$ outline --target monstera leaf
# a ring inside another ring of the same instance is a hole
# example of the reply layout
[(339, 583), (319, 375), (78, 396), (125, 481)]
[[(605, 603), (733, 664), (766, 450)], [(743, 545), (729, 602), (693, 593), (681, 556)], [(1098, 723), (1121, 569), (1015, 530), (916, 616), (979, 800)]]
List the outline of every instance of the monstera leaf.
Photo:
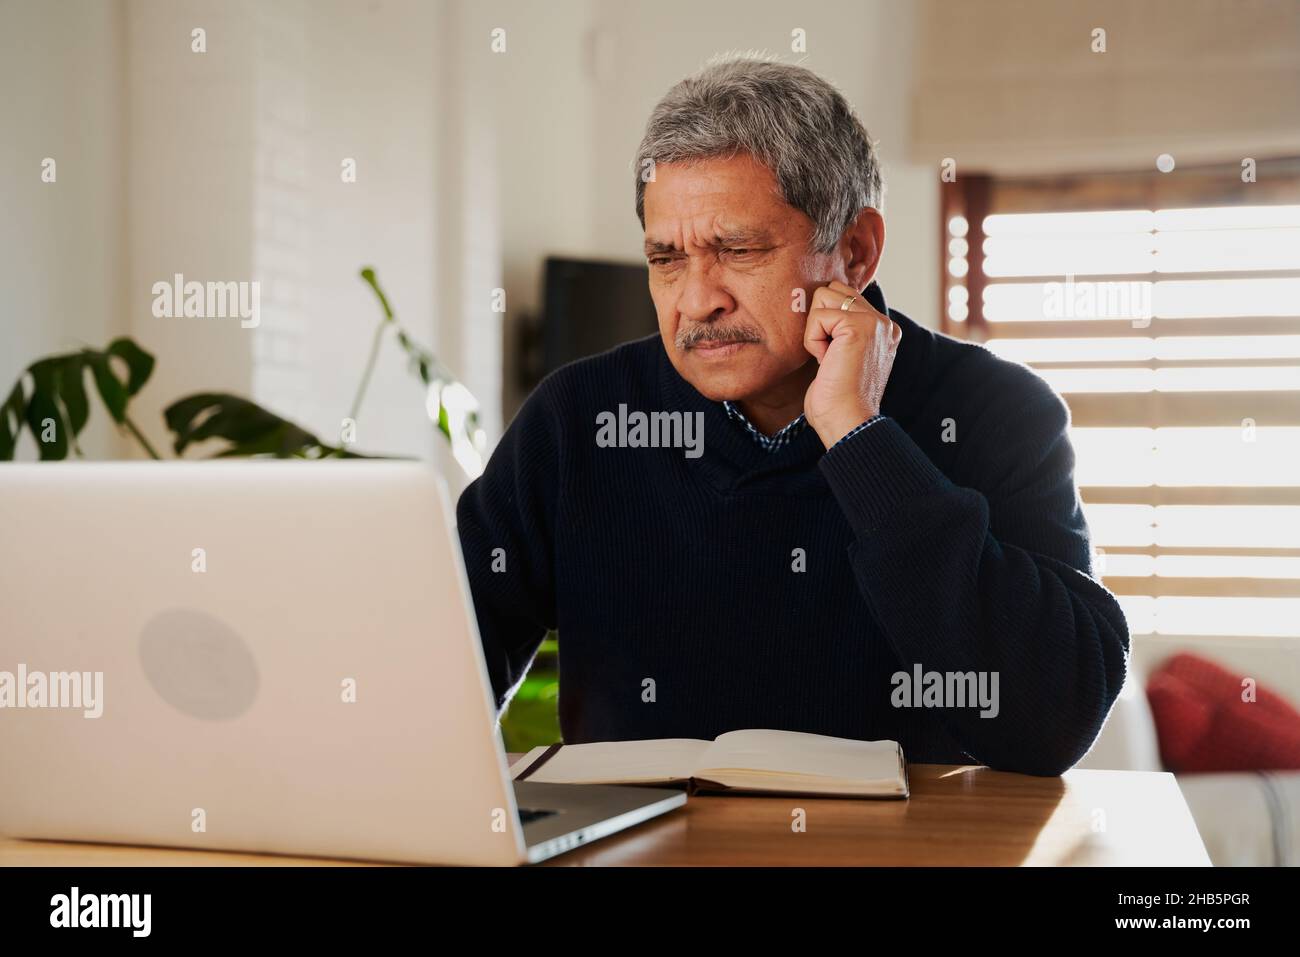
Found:
[[(42, 460), (65, 459), (70, 451), (80, 456), (77, 440), (89, 419), (90, 405), (86, 383), (88, 377), (114, 422), (131, 434), (151, 458), (161, 458), (128, 414), (127, 406), (147, 382), (154, 368), (154, 357), (126, 337), (114, 339), (104, 351), (87, 349), (37, 360), (24, 371), (0, 406), (0, 460), (12, 460), (24, 427), (32, 433)], [(173, 447), (178, 456), (194, 444), (216, 439), (224, 442), (215, 457), (262, 456), (309, 458), (371, 458), (327, 443), (308, 431), (249, 400), (227, 393), (202, 393), (179, 399), (164, 410), (165, 423), (173, 435)], [(382, 314), (374, 333), (370, 354), (348, 418), (355, 424), (385, 333), (393, 332), (413, 371), (426, 389), (425, 406), (437, 428), (450, 440), (453, 454), (472, 476), (481, 473), (484, 439), (475, 398), (432, 353), (422, 347), (400, 326), (372, 268), (366, 267), (360, 274), (376, 295)]]
[(246, 399), (223, 393), (201, 393), (181, 399), (167, 407), (164, 414), (167, 425), (174, 435), (174, 450), (179, 456), (192, 443), (213, 439), (225, 440), (228, 445), (215, 456), (226, 457), (263, 455), (317, 459), (329, 457), (358, 458), (367, 457), (325, 443), (308, 431)]
[[(27, 427), (35, 438), (39, 456), (43, 460), (65, 459), (70, 451), (80, 455), (77, 440), (88, 420), (90, 409), (86, 386), (87, 374), (114, 421), (134, 432), (150, 453), (156, 456), (127, 416), (127, 405), (149, 379), (154, 367), (154, 358), (128, 338), (114, 339), (105, 350), (82, 349), (76, 352), (47, 357), (31, 364), (18, 380), (0, 409), (0, 460), (12, 460), (23, 426)], [(24, 388), (27, 377), (32, 381), (30, 393)]]
[[(146, 384), (154, 368), (154, 357), (126, 337), (114, 339), (104, 351), (90, 349), (44, 358), (32, 364), (18, 380), (0, 408), (0, 460), (12, 460), (23, 427), (32, 432), (41, 460), (64, 460), (70, 452), (80, 456), (77, 440), (89, 419), (90, 407), (86, 382), (90, 381), (113, 420), (131, 432), (150, 456), (160, 458), (127, 414), (128, 403)], [(225, 440), (226, 446), (216, 454), (221, 457), (262, 455), (310, 458), (338, 457), (355, 458), (364, 456), (324, 443), (311, 433), (248, 400), (222, 393), (204, 393), (183, 398), (165, 409), (165, 421), (175, 436), (173, 446), (179, 455), (191, 444), (210, 439)]]

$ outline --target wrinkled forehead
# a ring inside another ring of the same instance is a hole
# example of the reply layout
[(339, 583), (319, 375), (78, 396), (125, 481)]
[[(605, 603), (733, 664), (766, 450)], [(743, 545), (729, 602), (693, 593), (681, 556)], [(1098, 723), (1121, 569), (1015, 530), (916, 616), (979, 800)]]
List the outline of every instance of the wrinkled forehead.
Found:
[(765, 246), (804, 233), (811, 222), (785, 201), (770, 170), (746, 153), (733, 156), (658, 165), (654, 180), (647, 183), (645, 209), (645, 246), (647, 252), (682, 249), (684, 244), (708, 248)]

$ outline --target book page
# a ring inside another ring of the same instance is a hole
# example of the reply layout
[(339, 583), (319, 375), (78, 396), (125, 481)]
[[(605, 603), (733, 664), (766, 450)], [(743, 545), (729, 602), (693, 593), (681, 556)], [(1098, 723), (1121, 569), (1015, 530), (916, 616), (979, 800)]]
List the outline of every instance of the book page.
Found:
[[(588, 784), (651, 783), (689, 779), (702, 753), (710, 746), (711, 742), (694, 739), (654, 739), (635, 741), (598, 742), (564, 746), (525, 781), (544, 783), (584, 783)], [(523, 772), (545, 752), (545, 747), (535, 749), (510, 768), (513, 779)]]
[(898, 744), (892, 741), (863, 741), (796, 732), (756, 729), (729, 732), (720, 736), (701, 754), (695, 773), (699, 777), (716, 780), (730, 771), (744, 772), (747, 779), (770, 777), (797, 777), (818, 781), (895, 786), (901, 779)]

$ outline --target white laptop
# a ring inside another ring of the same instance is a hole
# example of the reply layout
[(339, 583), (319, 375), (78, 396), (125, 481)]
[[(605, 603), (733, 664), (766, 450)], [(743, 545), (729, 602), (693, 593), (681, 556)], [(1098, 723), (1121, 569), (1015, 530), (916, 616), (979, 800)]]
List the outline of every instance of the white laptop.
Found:
[(407, 461), (0, 464), (0, 833), (13, 837), (170, 846), (421, 863), (505, 865), (538, 861), (685, 804), (682, 791), (652, 788), (513, 783), (508, 773), (447, 491), (430, 466)]

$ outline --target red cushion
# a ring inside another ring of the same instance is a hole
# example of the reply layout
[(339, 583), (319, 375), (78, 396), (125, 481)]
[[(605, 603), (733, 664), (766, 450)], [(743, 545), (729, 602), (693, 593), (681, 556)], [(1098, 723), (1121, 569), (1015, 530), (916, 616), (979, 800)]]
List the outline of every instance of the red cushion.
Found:
[(1243, 701), (1243, 678), (1204, 658), (1190, 654), (1178, 654), (1167, 660), (1151, 677), (1146, 689), (1154, 717), (1163, 763), (1172, 772), (1241, 771), (1275, 769), (1300, 769), (1300, 713), (1280, 696), (1256, 684), (1253, 701)]

